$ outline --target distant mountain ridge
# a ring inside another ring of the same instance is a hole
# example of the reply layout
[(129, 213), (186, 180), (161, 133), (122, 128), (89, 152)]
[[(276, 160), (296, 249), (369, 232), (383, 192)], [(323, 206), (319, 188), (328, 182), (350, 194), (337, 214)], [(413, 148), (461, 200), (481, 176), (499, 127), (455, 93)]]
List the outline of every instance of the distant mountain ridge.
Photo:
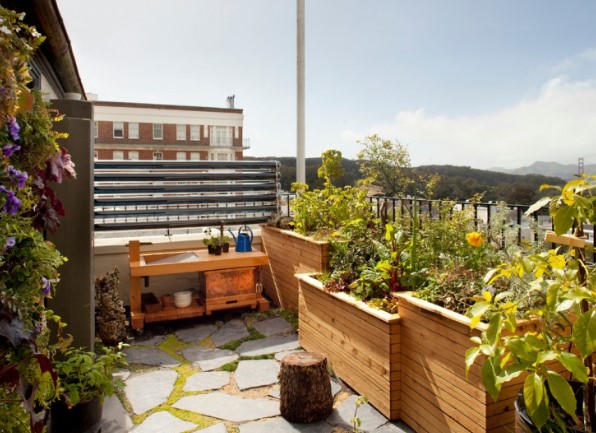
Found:
[[(489, 170), (503, 173), (520, 175), (533, 174), (537, 174), (550, 177), (558, 177), (566, 180), (570, 180), (578, 174), (578, 168), (577, 164), (562, 164), (554, 162), (537, 161), (530, 165), (514, 169), (507, 169), (499, 167), (491, 168)], [(584, 167), (584, 172), (590, 175), (596, 174), (596, 164), (586, 164)]]

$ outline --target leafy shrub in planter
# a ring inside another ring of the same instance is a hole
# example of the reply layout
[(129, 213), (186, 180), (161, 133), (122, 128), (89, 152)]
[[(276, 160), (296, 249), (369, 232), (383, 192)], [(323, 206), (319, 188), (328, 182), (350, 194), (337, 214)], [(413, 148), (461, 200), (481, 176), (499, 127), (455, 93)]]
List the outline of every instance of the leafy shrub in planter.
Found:
[(331, 236), (336, 232), (341, 230), (351, 222), (360, 220), (365, 221), (373, 220), (374, 216), (371, 203), (367, 199), (367, 181), (362, 181), (361, 185), (355, 186), (337, 187), (332, 182), (343, 175), (343, 170), (341, 166), (342, 154), (337, 150), (327, 150), (322, 155), (322, 164), (317, 173), (319, 178), (324, 179), (324, 188), (309, 191), (308, 185), (296, 182), (292, 185), (292, 190), (297, 193), (296, 198), (292, 200), (290, 204), (294, 217), (294, 230), (298, 233), (320, 239)]
[[(537, 297), (543, 300), (537, 308), (520, 309), (520, 301), (512, 297), (510, 292), (506, 291), (498, 295), (486, 292), (469, 311), (474, 324), (483, 317), (489, 317), (488, 329), (472, 341), (478, 344), (466, 353), (466, 367), (470, 366), (479, 355), (485, 357), (482, 368), (483, 382), (493, 398), (497, 399), (503, 384), (524, 374), (523, 398), (528, 415), (536, 427), (545, 431), (594, 431), (596, 427), (596, 407), (594, 400), (595, 377), (593, 355), (596, 350), (596, 275), (594, 264), (587, 262), (583, 248), (573, 247), (567, 250), (560, 248), (528, 255), (516, 254), (512, 259), (493, 270), (487, 277), (488, 282), (524, 288), (528, 297)], [(584, 224), (594, 225), (596, 221), (596, 176), (584, 177), (570, 181), (563, 187), (555, 187), (560, 194), (542, 199), (529, 209), (528, 214), (548, 204), (557, 236), (551, 236), (564, 244), (582, 240)], [(582, 420), (576, 414), (577, 401), (567, 377), (560, 374), (552, 367), (555, 361), (580, 383), (585, 403)], [(531, 319), (536, 324), (537, 330), (520, 335), (510, 335), (520, 319)], [(565, 235), (573, 227), (574, 236)]]

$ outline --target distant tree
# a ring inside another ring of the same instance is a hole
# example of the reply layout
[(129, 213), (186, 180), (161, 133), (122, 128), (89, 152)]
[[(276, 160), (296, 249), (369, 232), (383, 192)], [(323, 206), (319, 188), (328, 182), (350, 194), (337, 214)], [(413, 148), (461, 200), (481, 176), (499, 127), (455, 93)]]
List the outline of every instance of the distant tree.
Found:
[(434, 187), (438, 180), (435, 175), (418, 173), (411, 167), (410, 156), (407, 147), (396, 140), (391, 141), (381, 138), (377, 133), (357, 142), (364, 147), (358, 154), (361, 172), (364, 178), (369, 178), (375, 184), (381, 187), (386, 196), (401, 196), (414, 193), (430, 198)]
[(410, 172), (411, 166), (410, 156), (407, 147), (403, 145), (397, 140), (392, 141), (381, 138), (378, 134), (374, 134), (356, 142), (364, 147), (357, 154), (360, 161), (360, 170), (365, 178), (369, 178), (377, 185), (383, 188), (385, 195), (393, 196), (403, 195), (411, 184), (411, 179), (407, 176)]

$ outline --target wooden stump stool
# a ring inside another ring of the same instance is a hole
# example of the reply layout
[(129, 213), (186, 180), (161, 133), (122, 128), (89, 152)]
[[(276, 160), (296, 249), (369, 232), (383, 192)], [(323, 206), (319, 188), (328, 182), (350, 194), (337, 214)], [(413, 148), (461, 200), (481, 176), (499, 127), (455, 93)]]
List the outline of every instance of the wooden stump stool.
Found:
[(322, 420), (331, 413), (333, 406), (333, 397), (331, 391), (330, 379), (327, 369), (327, 360), (323, 355), (311, 352), (301, 352), (288, 355), (282, 361), (280, 376), (280, 411), (282, 416), (290, 422), (307, 423)]

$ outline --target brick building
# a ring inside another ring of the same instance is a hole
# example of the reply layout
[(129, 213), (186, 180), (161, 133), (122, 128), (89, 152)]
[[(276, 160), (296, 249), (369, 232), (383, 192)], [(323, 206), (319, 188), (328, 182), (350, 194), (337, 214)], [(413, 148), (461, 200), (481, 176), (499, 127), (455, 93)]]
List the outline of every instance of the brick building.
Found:
[(224, 108), (99, 101), (88, 95), (94, 106), (94, 119), (95, 159), (104, 160), (242, 160), (245, 147), (243, 143), (243, 110), (233, 108), (233, 96), (228, 97), (228, 108)]

